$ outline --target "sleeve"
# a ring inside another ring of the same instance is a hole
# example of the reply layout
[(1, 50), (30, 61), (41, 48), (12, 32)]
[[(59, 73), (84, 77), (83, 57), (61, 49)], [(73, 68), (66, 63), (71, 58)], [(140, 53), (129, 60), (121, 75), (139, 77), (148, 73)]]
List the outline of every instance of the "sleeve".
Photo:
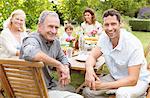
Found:
[(102, 25), (102, 24), (97, 21), (96, 22), (96, 26), (98, 34), (99, 36), (101, 34), (103, 30)]
[(36, 38), (32, 38), (26, 37), (23, 41), (23, 43), (21, 49), (21, 53), (20, 58), (23, 59), (31, 61), (36, 54), (41, 51), (40, 47), (40, 43)]
[(85, 23), (83, 23), (85, 22), (81, 23), (81, 26), (80, 29), (82, 33), (85, 29)]
[(56, 47), (59, 47), (59, 52), (56, 59), (60, 61), (61, 63), (65, 65), (69, 65), (68, 59), (66, 57), (63, 51), (60, 46), (60, 43), (56, 44), (59, 45)]
[(103, 32), (104, 33), (100, 36), (99, 37), (97, 44), (98, 47), (102, 47), (103, 44), (105, 40), (105, 33)]
[(1, 36), (0, 37), (0, 44), (4, 49), (8, 49), (7, 50), (11, 56), (15, 56), (17, 52), (17, 49), (14, 47), (13, 46), (5, 37)]
[(1, 42), (0, 42), (3, 47), (8, 51), (10, 56), (15, 56), (17, 51), (17, 50), (13, 45), (13, 40), (11, 40), (12, 38), (9, 33), (10, 31), (7, 30), (9, 29), (3, 29), (3, 32), (2, 30), (0, 37), (1, 35)]

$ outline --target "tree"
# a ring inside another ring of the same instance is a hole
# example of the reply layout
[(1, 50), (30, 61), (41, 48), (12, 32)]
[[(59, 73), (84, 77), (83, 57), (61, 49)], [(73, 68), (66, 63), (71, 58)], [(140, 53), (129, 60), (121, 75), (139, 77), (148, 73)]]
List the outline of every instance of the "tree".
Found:
[(27, 16), (26, 23), (27, 27), (33, 29), (37, 23), (38, 19), (39, 16), (42, 11), (47, 9), (48, 10), (56, 11), (59, 15), (61, 20), (61, 24), (64, 20), (69, 20), (79, 22), (77, 23), (81, 23), (83, 18), (83, 12), (87, 6), (91, 8), (95, 11), (98, 21), (102, 22), (101, 21), (101, 17), (103, 12), (108, 9), (111, 8), (113, 8), (117, 10), (123, 15), (134, 17), (138, 14), (137, 13), (141, 7), (150, 6), (150, 1), (148, 0), (103, 0), (105, 1), (97, 0), (57, 0), (58, 2), (58, 4), (56, 4), (52, 2), (49, 1), (51, 0), (0, 0), (0, 28), (2, 28), (3, 21), (7, 19), (13, 10), (18, 9), (23, 9), (25, 12)]
[(14, 11), (16, 9), (21, 9), (25, 11), (27, 17), (26, 18), (26, 23), (27, 27), (32, 29), (33, 28), (34, 28), (37, 23), (38, 19), (39, 16), (42, 11), (47, 9), (48, 10), (53, 10), (53, 8), (54, 4), (53, 4), (47, 0), (1, 0), (0, 3), (0, 11), (2, 14), (2, 16), (0, 22), (0, 27), (2, 28), (3, 21), (7, 19), (13, 10)]
[(38, 21), (38, 18), (40, 14), (43, 10), (53, 10), (53, 6), (55, 5), (47, 0), (24, 0), (22, 5), (25, 12), (26, 12), (27, 18), (26, 24), (28, 28), (35, 28)]
[(2, 16), (0, 18), (0, 28), (4, 27), (3, 26), (3, 22), (8, 18), (12, 11), (18, 8), (21, 8), (21, 3), (23, 3), (18, 0), (1, 0), (0, 3), (0, 12)]

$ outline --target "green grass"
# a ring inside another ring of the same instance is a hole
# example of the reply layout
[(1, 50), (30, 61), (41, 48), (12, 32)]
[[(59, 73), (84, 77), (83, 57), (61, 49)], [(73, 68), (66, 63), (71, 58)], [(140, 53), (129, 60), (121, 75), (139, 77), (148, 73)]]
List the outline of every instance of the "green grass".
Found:
[(144, 48), (148, 47), (147, 46), (150, 42), (150, 32), (135, 32), (134, 30), (133, 34), (138, 38), (139, 38), (142, 43)]
[[(72, 70), (71, 73), (71, 81), (70, 85), (71, 85), (76, 88), (80, 86), (84, 81), (84, 73), (79, 71)], [(52, 72), (51, 76), (54, 77), (55, 80), (59, 80), (58, 79), (56, 71), (52, 71)]]

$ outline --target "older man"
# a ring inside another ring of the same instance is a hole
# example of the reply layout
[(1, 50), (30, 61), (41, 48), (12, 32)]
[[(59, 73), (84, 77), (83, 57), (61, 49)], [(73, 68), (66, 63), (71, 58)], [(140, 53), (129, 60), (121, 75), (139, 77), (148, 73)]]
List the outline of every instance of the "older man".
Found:
[[(121, 29), (121, 17), (117, 10), (112, 9), (108, 9), (110, 10), (105, 11), (103, 17), (103, 27), (105, 32), (102, 33), (99, 39), (99, 41), (98, 46), (93, 49), (86, 63), (86, 70), (85, 81), (88, 87), (84, 89), (83, 93), (86, 97), (87, 98), (108, 98), (107, 94), (116, 94), (116, 98), (143, 98), (142, 96), (144, 95), (146, 91), (149, 86), (150, 79), (149, 78), (150, 74), (147, 69), (147, 64), (145, 59), (142, 45), (139, 39), (136, 38), (133, 34), (129, 32), (124, 29)], [(107, 67), (108, 67), (110, 74), (103, 77), (97, 77), (94, 71), (93, 67), (96, 63), (96, 59), (102, 55), (105, 57)]]
[[(60, 22), (58, 14), (54, 12), (48, 11), (43, 11), (40, 16), (38, 24), (38, 29), (36, 33), (32, 33), (29, 37), (25, 38), (22, 45), (21, 54), (20, 58), (23, 58), (27, 60), (34, 61), (41, 61), (45, 63), (45, 67), (43, 68), (44, 76), (45, 81), (48, 89), (50, 89), (49, 93), (52, 98), (63, 98), (67, 96), (71, 96), (68, 98), (81, 98), (83, 97), (77, 94), (73, 93), (72, 93), (65, 91), (57, 91), (61, 89), (61, 87), (57, 88), (54, 88), (52, 84), (50, 73), (49, 66), (53, 66), (56, 67), (58, 73), (59, 79), (61, 86), (65, 86), (66, 85), (70, 82), (70, 78), (69, 65), (68, 61), (63, 52), (61, 49), (59, 41), (56, 39), (56, 35), (59, 27), (60, 26)], [(54, 90), (55, 89), (57, 90)]]

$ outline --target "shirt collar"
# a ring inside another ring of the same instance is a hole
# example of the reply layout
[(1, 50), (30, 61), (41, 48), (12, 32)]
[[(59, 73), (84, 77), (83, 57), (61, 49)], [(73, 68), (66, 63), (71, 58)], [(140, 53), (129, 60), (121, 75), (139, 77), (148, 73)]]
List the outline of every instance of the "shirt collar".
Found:
[(40, 37), (44, 43), (48, 46), (51, 46), (55, 40), (51, 41), (47, 41), (40, 33)]
[(120, 35), (118, 45), (113, 49), (116, 50), (121, 51), (121, 50), (123, 46), (123, 32), (121, 28), (120, 30)]

